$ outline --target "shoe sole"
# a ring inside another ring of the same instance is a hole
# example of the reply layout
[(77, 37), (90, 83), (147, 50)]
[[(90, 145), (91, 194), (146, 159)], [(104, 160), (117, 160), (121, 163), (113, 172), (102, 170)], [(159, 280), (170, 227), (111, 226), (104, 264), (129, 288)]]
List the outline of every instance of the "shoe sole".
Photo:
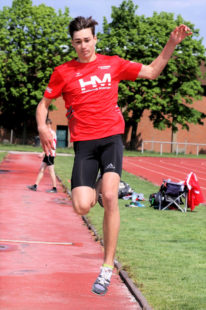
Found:
[(28, 189), (34, 191), (38, 191), (36, 189), (32, 189), (28, 187)]
[(107, 289), (106, 292), (102, 293), (100, 293), (96, 292), (93, 288), (91, 291), (95, 294), (99, 296), (103, 296), (107, 293)]

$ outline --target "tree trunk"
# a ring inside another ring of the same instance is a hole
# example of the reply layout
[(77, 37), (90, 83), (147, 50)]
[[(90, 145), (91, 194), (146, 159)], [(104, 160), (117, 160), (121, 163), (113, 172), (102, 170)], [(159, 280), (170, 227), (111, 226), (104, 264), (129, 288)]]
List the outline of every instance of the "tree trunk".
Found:
[(171, 153), (175, 153), (176, 152), (176, 148), (177, 146), (175, 142), (177, 142), (177, 132), (172, 129), (171, 132), (172, 130), (171, 135), (171, 143), (172, 141), (171, 146)]
[(23, 127), (22, 142), (23, 145), (27, 144), (27, 124), (25, 120), (24, 119)]
[(132, 150), (136, 150), (137, 146), (137, 122), (133, 122), (132, 125), (131, 139), (130, 144), (130, 149)]

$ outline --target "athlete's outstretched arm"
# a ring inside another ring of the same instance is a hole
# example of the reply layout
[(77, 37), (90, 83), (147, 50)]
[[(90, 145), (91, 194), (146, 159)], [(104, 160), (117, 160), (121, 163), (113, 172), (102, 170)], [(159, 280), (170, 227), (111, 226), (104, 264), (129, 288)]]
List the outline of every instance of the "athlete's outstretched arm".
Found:
[(177, 27), (176, 27), (171, 34), (169, 39), (164, 48), (158, 57), (149, 65), (143, 65), (139, 74), (138, 77), (139, 78), (155, 79), (156, 78), (160, 75), (164, 68), (167, 64), (177, 44), (178, 44), (186, 37), (192, 34), (190, 28), (185, 25), (181, 25)]
[(53, 138), (51, 133), (49, 130), (47, 125), (46, 124), (46, 120), (48, 113), (48, 109), (51, 102), (51, 99), (49, 99), (45, 97), (43, 97), (39, 104), (38, 104), (36, 112), (37, 128), (38, 126), (39, 135), (41, 142), (42, 147), (47, 156), (52, 152), (53, 146)]

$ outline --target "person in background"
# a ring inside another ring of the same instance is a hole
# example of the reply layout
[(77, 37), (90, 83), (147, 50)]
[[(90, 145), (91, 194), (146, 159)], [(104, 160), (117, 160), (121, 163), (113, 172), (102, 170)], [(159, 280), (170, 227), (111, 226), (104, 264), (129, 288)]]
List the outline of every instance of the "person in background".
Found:
[(53, 147), (51, 152), (52, 153), (47, 156), (44, 152), (43, 155), (44, 157), (40, 167), (39, 169), (39, 173), (38, 174), (34, 185), (28, 186), (29, 189), (35, 191), (37, 191), (37, 188), (44, 175), (45, 170), (48, 168), (48, 169), (51, 179), (53, 187), (50, 189), (46, 191), (50, 193), (55, 193), (57, 192), (56, 183), (56, 177), (54, 169), (54, 161), (56, 153), (56, 145), (57, 139), (55, 131), (51, 129), (52, 122), (49, 118), (46, 120), (46, 124), (50, 133), (51, 133), (53, 142)]

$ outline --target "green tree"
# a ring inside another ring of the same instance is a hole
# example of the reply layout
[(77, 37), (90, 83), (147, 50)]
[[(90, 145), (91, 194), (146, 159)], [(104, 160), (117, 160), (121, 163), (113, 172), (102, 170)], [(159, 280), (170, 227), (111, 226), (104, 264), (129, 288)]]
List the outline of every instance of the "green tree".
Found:
[(6, 128), (19, 129), (25, 133), (27, 127), (34, 125), (36, 105), (42, 97), (44, 91), (54, 67), (71, 58), (71, 53), (65, 53), (65, 49), (70, 48), (68, 33), (68, 25), (70, 21), (69, 12), (67, 7), (63, 13), (60, 9), (58, 13), (52, 8), (42, 4), (38, 6), (33, 6), (31, 0), (14, 0), (11, 7), (4, 7), (0, 14), (0, 122)]
[[(137, 126), (142, 116), (145, 109), (150, 110), (150, 119), (153, 123), (154, 127), (162, 130), (167, 127), (172, 129), (173, 134), (178, 130), (178, 125), (181, 125), (183, 129), (189, 130), (189, 123), (199, 124), (203, 124), (202, 120), (206, 115), (196, 110), (191, 106), (194, 99), (200, 99), (202, 92), (201, 84), (199, 80), (201, 76), (200, 67), (201, 62), (205, 60), (205, 49), (202, 44), (202, 40), (198, 40), (199, 32), (191, 22), (184, 21), (180, 15), (174, 20), (174, 14), (162, 12), (161, 14), (154, 13), (152, 17), (139, 16), (135, 14), (139, 6), (135, 6), (132, 0), (123, 1), (119, 7), (112, 7), (112, 20), (109, 24), (104, 17), (103, 33), (99, 35), (99, 49), (105, 53), (112, 55), (116, 54), (124, 58), (142, 63), (146, 65), (151, 63), (160, 53), (167, 41), (172, 30), (177, 26), (184, 23), (192, 29), (193, 33), (193, 37), (186, 38), (182, 43), (177, 46), (173, 55), (168, 64), (159, 78), (151, 81), (143, 79), (139, 79), (134, 82), (126, 81), (120, 83), (119, 98), (119, 104), (123, 108), (126, 124), (132, 126), (132, 141), (129, 147), (136, 147), (138, 143), (136, 135)], [(132, 113), (132, 117), (128, 116)]]

